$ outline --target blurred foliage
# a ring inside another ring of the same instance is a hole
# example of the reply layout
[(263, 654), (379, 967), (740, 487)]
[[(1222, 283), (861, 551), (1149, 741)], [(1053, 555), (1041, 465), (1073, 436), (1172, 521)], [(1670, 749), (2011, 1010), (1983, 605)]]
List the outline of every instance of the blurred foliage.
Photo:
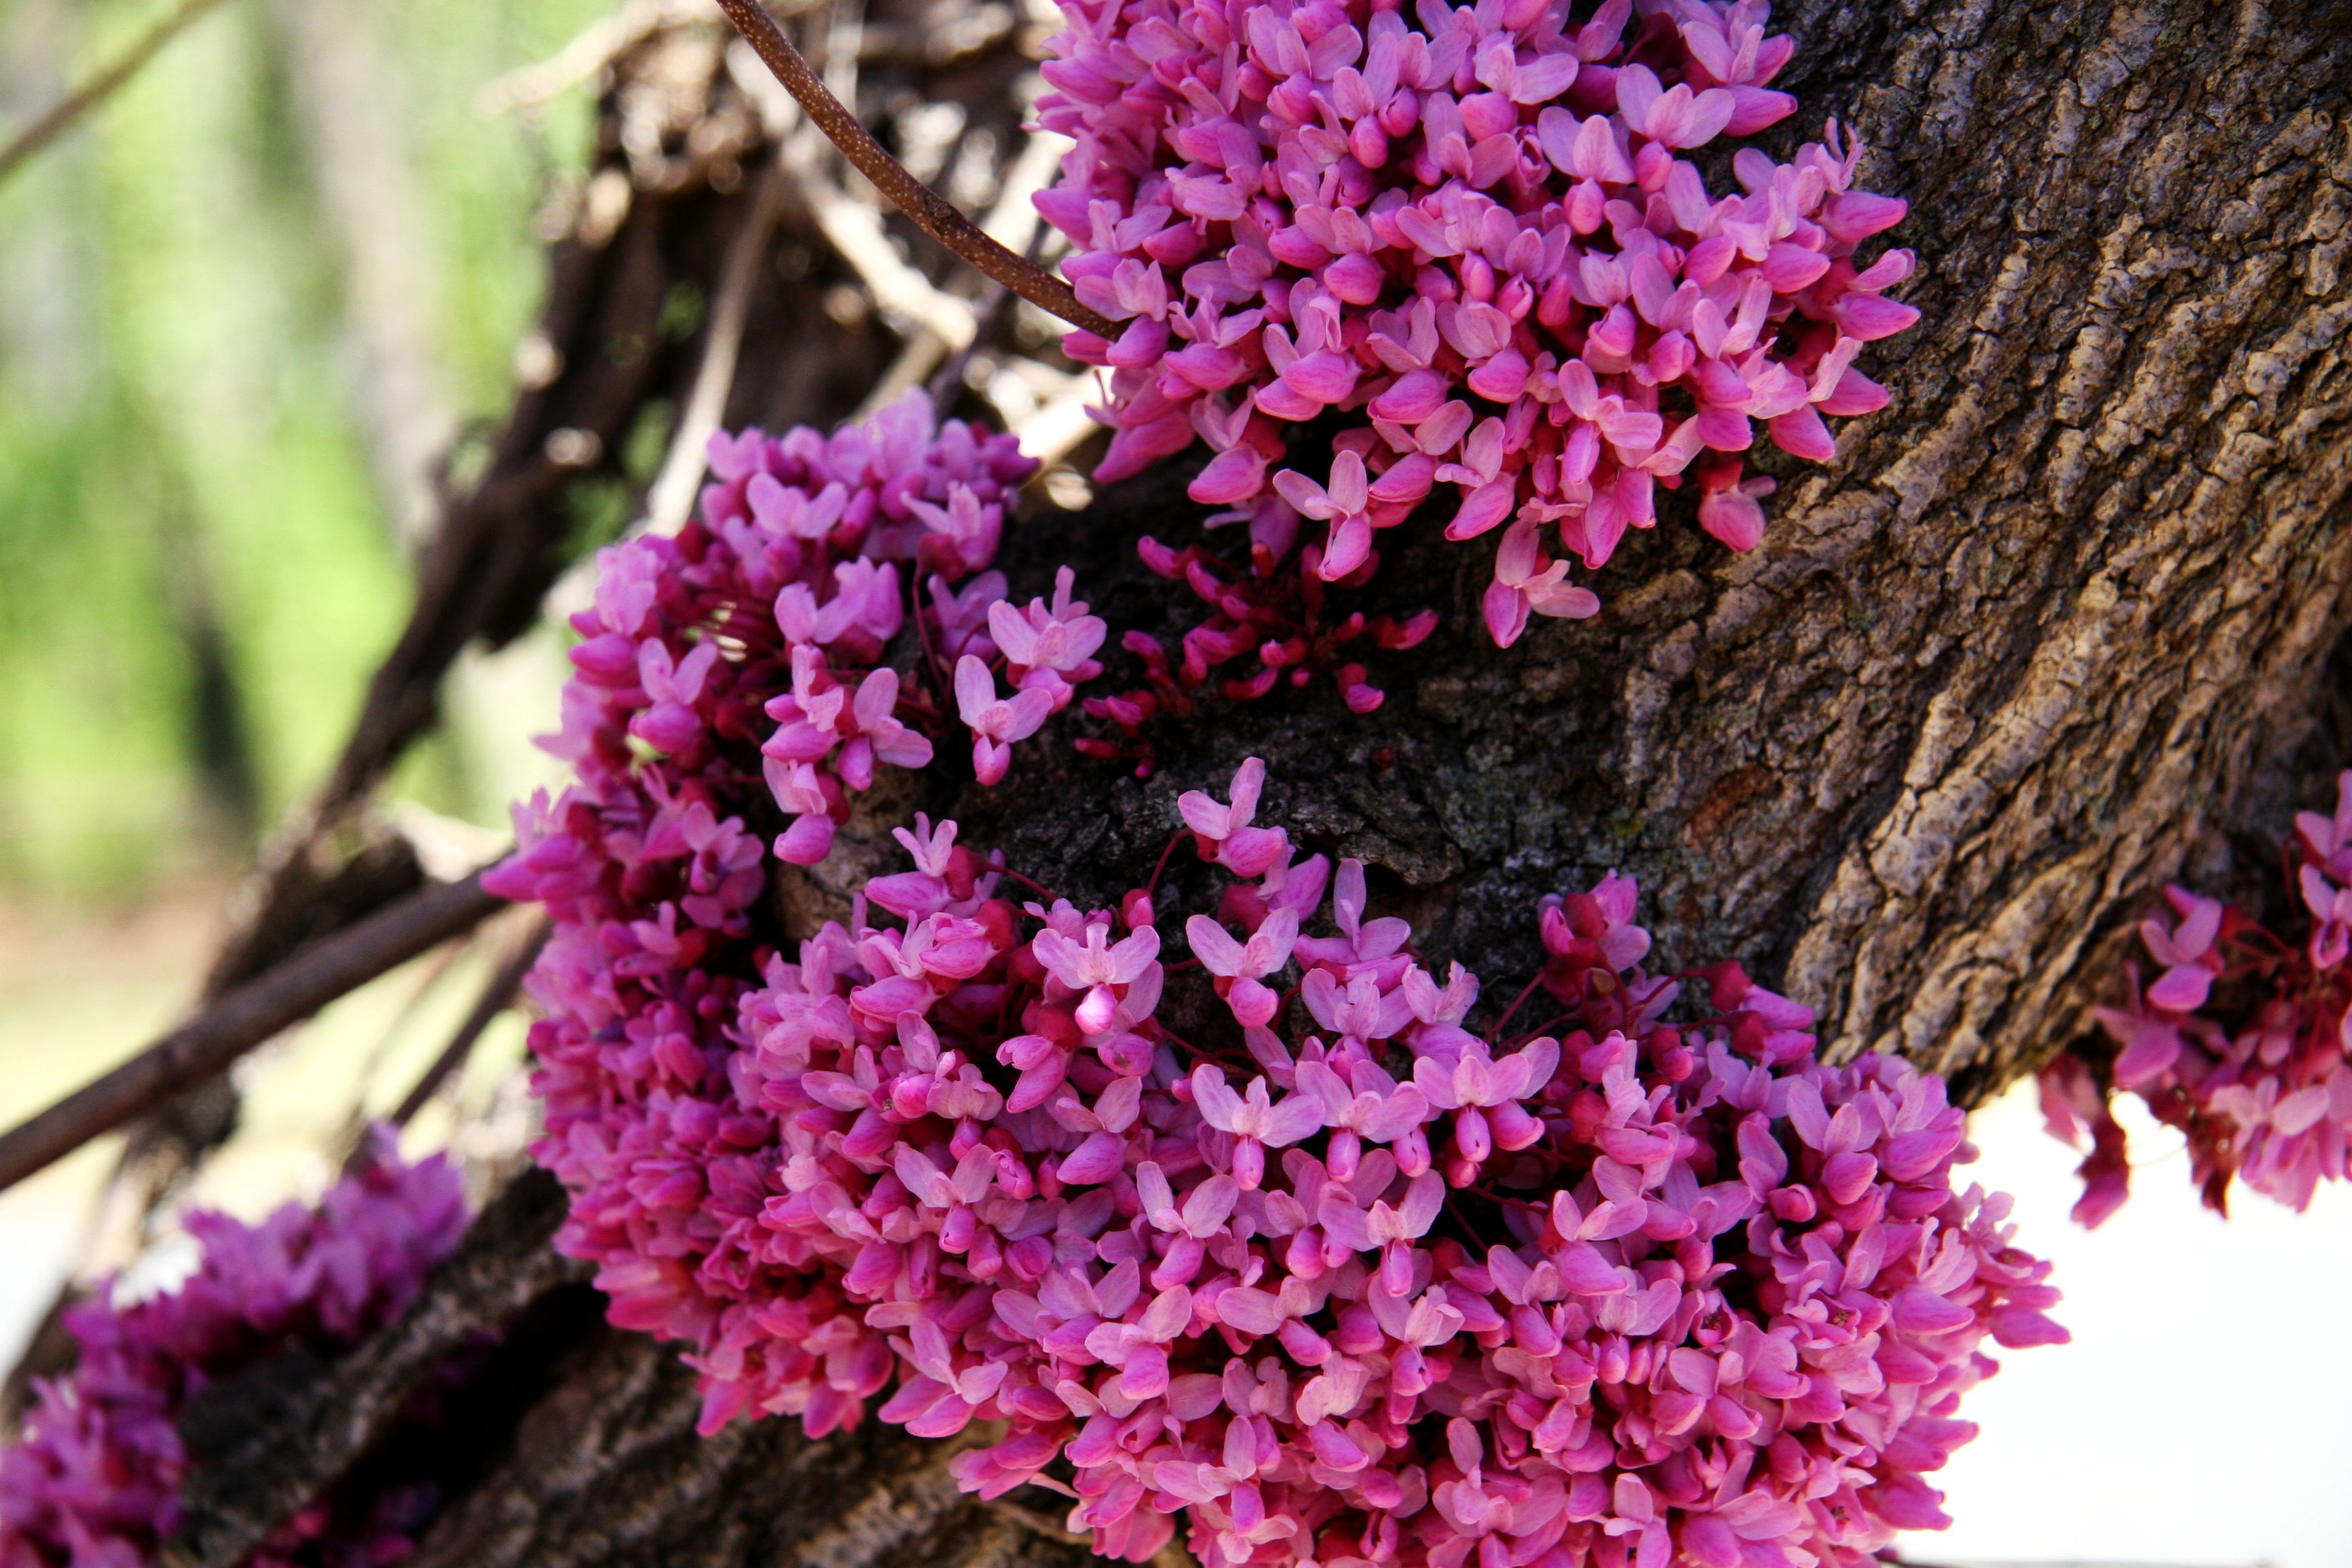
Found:
[[(369, 458), (351, 319), (352, 295), (296, 76), (306, 65), (285, 24), (295, 0), (231, 0), (167, 47), (134, 81), (0, 189), (0, 890), (79, 901), (131, 897), (174, 873), (234, 858), (324, 770), (407, 605), (407, 567)], [(488, 118), (479, 102), (486, 82), (551, 54), (609, 0), (358, 0), (414, 190), (415, 251), (425, 263), (430, 341), (422, 344), (462, 423), (495, 419), (509, 394), (509, 358), (542, 283), (532, 218), (552, 173), (582, 163), (590, 113), (578, 89), (541, 114)], [(0, 0), (0, 134), (6, 134), (164, 15), (173, 0)], [(445, 754), (402, 775), (436, 808), (494, 820), (499, 804), (480, 773)]]

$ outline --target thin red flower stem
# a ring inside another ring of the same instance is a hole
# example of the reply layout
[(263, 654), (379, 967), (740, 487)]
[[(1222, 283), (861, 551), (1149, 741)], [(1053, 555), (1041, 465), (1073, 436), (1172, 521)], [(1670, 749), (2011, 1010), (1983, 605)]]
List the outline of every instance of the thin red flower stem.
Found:
[(297, 952), (293, 957), (219, 998), (210, 1008), (125, 1063), (0, 1136), (0, 1190), (4, 1190), (88, 1142), (224, 1071), (240, 1057), (341, 996), (475, 925), (506, 902), (482, 888), (478, 873), (460, 881), (427, 887)]
[(1504, 1027), (1541, 983), (1543, 977), (1540, 970), (1536, 977), (1530, 980), (1511, 1004), (1488, 1029), (1486, 1038), (1488, 1046), (1492, 1047), (1499, 1037)]
[(1144, 891), (1147, 900), (1154, 899), (1161, 878), (1175, 848), (1188, 835), (1190, 829), (1180, 829), (1170, 840), (1162, 851)]
[(822, 132), (900, 211), (955, 255), (1044, 310), (1100, 337), (1117, 338), (1118, 325), (1082, 303), (1068, 285), (990, 237), (961, 212), (919, 182), (880, 145), (825, 85), (759, 0), (718, 0), (720, 9)]
[(1052, 889), (1034, 879), (1008, 867), (995, 866), (989, 868), (1012, 879), (1047, 900), (1059, 901), (1060, 896)]
[(1555, 1028), (1563, 1024), (1574, 1021), (1576, 1015), (1568, 1013), (1559, 1015), (1542, 1024), (1522, 1032), (1496, 1048), (1517, 1048), (1543, 1037), (1550, 1036)]
[(915, 595), (913, 613), (925, 665), (932, 679), (945, 690), (951, 689), (951, 682), (941, 657), (933, 645), (921, 601), (921, 595), (919, 589)]

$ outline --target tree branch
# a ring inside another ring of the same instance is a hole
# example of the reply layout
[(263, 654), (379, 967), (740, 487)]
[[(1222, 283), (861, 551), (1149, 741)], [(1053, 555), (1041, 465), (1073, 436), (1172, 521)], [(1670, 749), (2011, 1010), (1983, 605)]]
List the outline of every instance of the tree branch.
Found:
[(476, 1005), (444, 1050), (420, 1077), (389, 1119), (395, 1126), (405, 1126), (452, 1073), (461, 1067), (489, 1024), (509, 1006), (551, 934), (551, 927), (543, 916), (531, 932), (486, 985)]
[(497, 1334), (552, 1291), (586, 1281), (593, 1269), (558, 1254), (551, 1241), (566, 1213), (562, 1190), (546, 1173), (531, 1168), (509, 1184), (475, 1222), (457, 1252), (435, 1271), (425, 1289), (397, 1321), (303, 1389), (298, 1406), (251, 1430), (233, 1433), (222, 1451), (201, 1452), (185, 1490), (184, 1517), (162, 1560), (173, 1568), (223, 1568), (242, 1561), (268, 1536), (342, 1475), (397, 1422), (415, 1393), (453, 1353)]
[(341, 995), (472, 926), (505, 903), (482, 888), (479, 875), (423, 889), (301, 951), (296, 957), (224, 995), (214, 1005), (125, 1063), (0, 1136), (0, 1191), (92, 1140), (223, 1071), (242, 1055)]
[(759, 0), (717, 0), (723, 12), (806, 113), (842, 153), (898, 209), (953, 253), (1037, 307), (1086, 331), (1108, 338), (1118, 336), (1118, 325), (1082, 304), (1070, 287), (990, 237), (961, 212), (918, 181), (882, 147), (822, 81)]
[(142, 37), (116, 61), (26, 125), (0, 152), (0, 182), (5, 182), (21, 165), (66, 132), (140, 71), (156, 53), (184, 29), (217, 5), (221, 0), (184, 0), (181, 6)]

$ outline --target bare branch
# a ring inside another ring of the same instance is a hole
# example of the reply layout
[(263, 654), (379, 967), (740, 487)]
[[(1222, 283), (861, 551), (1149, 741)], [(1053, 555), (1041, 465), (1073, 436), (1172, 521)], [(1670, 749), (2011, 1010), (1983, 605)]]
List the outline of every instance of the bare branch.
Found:
[(227, 1452), (203, 1454), (187, 1484), (181, 1523), (161, 1556), (172, 1568), (221, 1568), (244, 1561), (257, 1545), (340, 1477), (399, 1419), (417, 1388), (459, 1348), (496, 1334), (555, 1291), (587, 1279), (592, 1269), (558, 1254), (551, 1243), (566, 1210), (562, 1188), (551, 1176), (533, 1168), (509, 1184), (474, 1223), (456, 1253), (435, 1270), (424, 1291), (397, 1321), (303, 1389), (296, 1405), (273, 1423), (243, 1434)]
[(462, 1066), (488, 1025), (511, 1003), (552, 931), (543, 916), (531, 932), (487, 984), (476, 1005), (443, 1051), (421, 1076), (389, 1119), (396, 1125), (404, 1126), (422, 1109), (443, 1082)]
[(782, 211), (783, 174), (772, 163), (758, 171), (751, 209), (726, 252), (701, 361), (663, 465), (646, 495), (647, 527), (654, 532), (673, 533), (684, 525), (692, 510), (706, 467), (708, 440), (719, 426), (734, 384), (752, 293)]
[(337, 998), (466, 930), (504, 905), (504, 900), (483, 889), (478, 873), (461, 881), (427, 887), (302, 950), (294, 958), (226, 994), (203, 1013), (122, 1065), (0, 1136), (0, 1191), (84, 1144), (224, 1071), (239, 1057)]
[(916, 179), (886, 151), (827, 88), (758, 0), (718, 0), (721, 9), (811, 119), (854, 166), (901, 211), (950, 251), (1042, 310), (1098, 336), (1116, 337), (1117, 325), (1083, 304), (1066, 283), (1023, 259)]
[(184, 0), (180, 7), (148, 31), (110, 66), (27, 124), (0, 150), (0, 182), (9, 177), (18, 167), (62, 134), (139, 72), (157, 52), (192, 24), (215, 8), (221, 0)]
[(705, 13), (693, 0), (632, 0), (620, 9), (597, 18), (565, 44), (552, 58), (510, 71), (492, 80), (477, 97), (478, 110), (488, 119), (519, 109), (540, 110), (569, 89), (592, 80), (624, 53), (640, 44), (661, 28)]

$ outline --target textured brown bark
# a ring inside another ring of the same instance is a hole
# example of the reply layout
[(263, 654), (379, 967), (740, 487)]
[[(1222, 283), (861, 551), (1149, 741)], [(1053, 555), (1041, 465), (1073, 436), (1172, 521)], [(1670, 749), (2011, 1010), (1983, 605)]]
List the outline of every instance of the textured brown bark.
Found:
[[(1373, 658), (1388, 707), (1360, 720), (1321, 687), (1217, 712), (1213, 723), (1163, 732), (1153, 779), (1034, 746), (1007, 786), (957, 789), (945, 768), (873, 807), (831, 865), (779, 889), (787, 922), (808, 921), (880, 854), (881, 830), (915, 804), (956, 808), (972, 842), (1004, 844), (1018, 869), (1076, 897), (1134, 886), (1166, 842), (1177, 792), (1221, 781), (1244, 754), (1269, 759), (1268, 817), (1318, 849), (1360, 856), (1434, 958), (1461, 957), (1498, 986), (1529, 967), (1535, 899), (1617, 868), (1636, 873), (1668, 964), (1735, 957), (1817, 1008), (1834, 1050), (1890, 1047), (1951, 1074), (1978, 1100), (2073, 1037), (2132, 916), (2171, 874), (2247, 894), (2273, 868), (2257, 845), (2352, 757), (2340, 680), (2352, 608), (2352, 376), (2346, 364), (2352, 177), (2352, 5), (1807, 3), (1779, 17), (1801, 44), (1791, 79), (1811, 119), (1837, 112), (1874, 147), (1867, 183), (1910, 198), (1923, 324), (1875, 353), (1895, 406), (1848, 428), (1835, 465), (1789, 465), (1763, 547), (1733, 559), (1675, 512), (1598, 577), (1605, 612), (1581, 625), (1541, 623), (1508, 654), (1487, 647), (1475, 613), (1487, 557), (1403, 529), (1365, 608), (1437, 605), (1446, 626), (1417, 653)], [(780, 1422), (693, 1439), (691, 1380), (643, 1340), (583, 1330), (425, 1542), (424, 1563), (1007, 1563), (1069, 1559), (1068, 1544), (950, 1496), (938, 1453), (879, 1432), (810, 1446)], [(1106, 495), (1080, 519), (1043, 511), (1009, 533), (1006, 562), (1022, 594), (1071, 559), (1115, 627), (1181, 627), (1179, 592), (1132, 564), (1137, 536), (1197, 537), (1178, 471)], [(838, 368), (772, 278), (756, 300), (730, 421), (811, 413), (810, 379)], [(358, 1406), (362, 1371), (341, 1368), (304, 1430)], [(700, 196), (693, 212), (718, 237), (745, 197)]]

